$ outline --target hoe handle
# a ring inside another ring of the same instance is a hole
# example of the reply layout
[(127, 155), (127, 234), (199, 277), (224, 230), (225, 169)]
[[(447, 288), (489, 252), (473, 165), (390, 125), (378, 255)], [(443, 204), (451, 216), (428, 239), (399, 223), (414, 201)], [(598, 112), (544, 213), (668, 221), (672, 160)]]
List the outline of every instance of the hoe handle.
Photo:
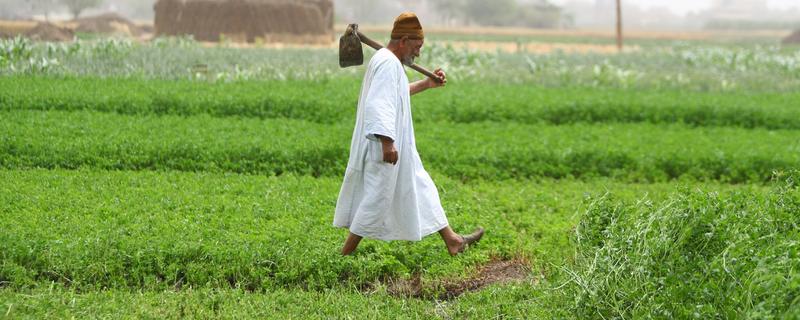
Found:
[[(414, 63), (408, 67), (416, 71), (421, 73), (439, 83), (442, 83), (443, 81), (441, 78), (425, 68)], [(357, 30), (357, 34), (361, 41), (376, 50), (379, 50), (383, 48), (381, 44), (373, 40), (365, 35), (361, 32)]]
[(360, 40), (365, 44), (375, 49), (376, 51), (382, 49), (383, 47), (381, 44), (373, 40), (365, 35), (360, 31), (357, 31), (357, 34)]
[(409, 67), (417, 71), (430, 78), (439, 83), (443, 83), (443, 82), (442, 78), (441, 78), (425, 68), (416, 64), (416, 63), (411, 64)]

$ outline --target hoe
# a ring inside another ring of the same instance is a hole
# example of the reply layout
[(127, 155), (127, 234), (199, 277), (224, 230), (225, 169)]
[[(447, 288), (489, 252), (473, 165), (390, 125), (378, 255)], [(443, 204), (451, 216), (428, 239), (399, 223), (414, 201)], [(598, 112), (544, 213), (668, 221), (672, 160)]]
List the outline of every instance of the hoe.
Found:
[[(339, 63), (342, 68), (353, 66), (362, 65), (363, 61), (362, 42), (375, 49), (376, 50), (383, 48), (383, 46), (369, 38), (358, 30), (358, 24), (349, 24), (344, 34), (340, 37), (339, 52)], [(425, 68), (413, 63), (409, 67), (438, 82), (441, 83), (442, 79)]]

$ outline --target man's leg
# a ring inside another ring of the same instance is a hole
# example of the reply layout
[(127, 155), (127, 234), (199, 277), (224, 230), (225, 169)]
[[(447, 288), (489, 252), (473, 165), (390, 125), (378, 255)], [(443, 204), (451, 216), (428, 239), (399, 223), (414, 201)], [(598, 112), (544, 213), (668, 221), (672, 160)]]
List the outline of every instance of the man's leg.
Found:
[(484, 230), (483, 228), (479, 228), (471, 234), (466, 236), (462, 236), (454, 232), (450, 226), (448, 226), (438, 231), (447, 247), (447, 249), (450, 255), (454, 256), (458, 254), (464, 250), (466, 246), (479, 240), (483, 237)]
[(351, 232), (348, 236), (342, 249), (342, 255), (348, 255), (350, 254), (356, 249), (362, 238), (361, 236), (356, 235)]

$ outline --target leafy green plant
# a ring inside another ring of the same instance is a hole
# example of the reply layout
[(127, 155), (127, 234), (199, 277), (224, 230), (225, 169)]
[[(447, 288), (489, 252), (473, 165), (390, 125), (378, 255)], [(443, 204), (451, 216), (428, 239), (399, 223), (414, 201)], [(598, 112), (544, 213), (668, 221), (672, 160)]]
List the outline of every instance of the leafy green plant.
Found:
[(3, 57), (9, 63), (14, 63), (18, 61), (24, 61), (30, 59), (33, 54), (33, 50), (31, 41), (23, 37), (18, 36), (10, 39), (0, 39), (0, 57)]
[[(690, 93), (674, 90), (653, 90), (633, 92), (603, 88), (548, 88), (519, 85), (469, 83), (455, 83), (443, 90), (428, 92), (413, 98), (415, 122), (451, 122), (455, 123), (506, 122), (529, 124), (640, 123), (668, 124), (677, 122), (697, 127), (732, 127), (778, 129), (800, 129), (800, 109), (794, 107), (794, 102), (800, 100), (799, 93)], [(168, 81), (124, 79), (27, 77), (0, 77), (0, 110), (93, 110), (126, 114), (156, 114), (191, 115), (206, 114), (222, 117), (291, 118), (323, 123), (353, 124), (360, 83), (355, 81), (234, 81), (230, 83), (214, 83), (195, 81)], [(212, 77), (246, 78), (250, 74), (217, 74), (211, 65), (193, 66), (191, 72), (210, 81)], [(64, 67), (59, 60), (54, 68)]]
[[(649, 47), (616, 55), (596, 53), (574, 53), (554, 52), (545, 54), (492, 52), (457, 49), (448, 42), (431, 41), (425, 47), (419, 63), (433, 68), (442, 67), (447, 71), (452, 84), (466, 82), (536, 85), (546, 87), (592, 87), (626, 89), (668, 89), (699, 92), (795, 92), (800, 83), (800, 56), (796, 51), (786, 50), (774, 45), (729, 46), (712, 44), (681, 43)], [(340, 69), (336, 63), (338, 53), (332, 49), (281, 49), (214, 47), (203, 47), (189, 37), (177, 38), (157, 38), (149, 43), (140, 44), (118, 39), (81, 40), (65, 46), (73, 51), (53, 50), (53, 44), (24, 41), (26, 50), (35, 59), (45, 56), (60, 61), (64, 67), (48, 71), (49, 76), (88, 76), (148, 79), (196, 79), (190, 68), (198, 64), (208, 65), (217, 77), (211, 77), (214, 81), (270, 80), (350, 81), (363, 75), (364, 67)], [(4, 74), (26, 74), (12, 63), (0, 69)], [(411, 79), (421, 77), (409, 72)], [(367, 50), (367, 60), (372, 53)]]
[[(581, 178), (610, 177), (624, 181), (665, 181), (677, 179), (716, 180), (733, 183), (760, 183), (768, 181), (773, 171), (794, 168), (799, 162), (797, 131), (775, 131), (726, 128), (694, 128), (678, 125), (662, 126), (647, 124), (574, 125), (558, 126), (498, 123), (447, 124), (433, 122), (416, 125), (418, 147), (427, 167), (464, 181), (476, 179)], [(344, 172), (352, 129), (352, 124), (319, 124), (299, 120), (219, 118), (206, 116), (129, 116), (94, 112), (11, 111), (2, 113), (4, 119), (1, 123), (0, 166), (8, 169), (89, 167), (117, 170), (165, 170), (231, 172), (275, 175), (294, 173), (318, 176), (337, 176)], [(511, 138), (526, 143), (508, 143)]]

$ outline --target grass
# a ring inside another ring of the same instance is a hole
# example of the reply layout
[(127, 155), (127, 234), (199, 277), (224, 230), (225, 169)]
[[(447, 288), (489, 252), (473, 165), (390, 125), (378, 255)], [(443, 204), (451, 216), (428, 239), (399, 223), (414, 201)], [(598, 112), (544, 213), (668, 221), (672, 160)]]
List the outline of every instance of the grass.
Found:
[[(493, 234), (475, 250), (461, 259), (448, 258), (440, 240), (430, 236), (420, 243), (366, 241), (354, 258), (342, 258), (336, 253), (346, 233), (331, 226), (333, 208), (339, 188), (339, 178), (316, 178), (297, 176), (272, 177), (224, 174), (161, 172), (110, 172), (90, 170), (3, 170), (2, 210), (5, 214), (3, 241), (4, 262), (0, 278), (7, 285), (19, 288), (38, 287), (43, 283), (55, 282), (77, 290), (100, 290), (105, 288), (162, 290), (180, 287), (236, 288), (258, 291), (287, 287), (315, 290), (362, 285), (381, 279), (423, 271), (430, 277), (457, 276), (474, 264), (487, 261), (491, 257), (510, 257), (536, 253), (537, 259), (557, 261), (567, 249), (567, 232), (582, 197), (592, 194), (592, 189), (625, 189), (629, 185), (612, 182), (544, 182), (537, 184), (514, 182), (466, 185), (446, 178), (437, 178), (450, 223), (457, 229), (469, 229), (477, 225), (485, 225)], [(661, 195), (672, 188), (668, 184), (640, 185), (643, 190), (622, 192), (633, 199), (649, 189)], [(715, 185), (722, 190), (734, 187)]]
[[(447, 89), (414, 96), (414, 117), (416, 122), (451, 122), (455, 123), (494, 122), (533, 124), (620, 123), (684, 124), (701, 127), (731, 127), (777, 129), (800, 129), (800, 111), (797, 107), (799, 93), (689, 93), (671, 89), (636, 91), (591, 88), (551, 88), (526, 85), (477, 83), (466, 82), (448, 85)], [(226, 83), (123, 79), (28, 77), (0, 77), (0, 110), (91, 110), (132, 115), (179, 115), (186, 116), (206, 114), (218, 117), (290, 118), (322, 123), (353, 123), (360, 82), (343, 79), (336, 81), (261, 81)]]
[[(774, 170), (786, 170), (798, 165), (798, 133), (792, 130), (775, 131), (728, 128), (693, 128), (680, 125), (661, 126), (648, 124), (547, 126), (488, 123), (461, 124), (422, 123), (416, 127), (419, 151), (428, 168), (465, 181), (475, 179), (574, 178), (612, 177), (622, 181), (717, 180), (732, 183), (767, 182)], [(0, 124), (0, 166), (9, 169), (42, 168), (92, 168), (116, 170), (163, 170), (229, 172), (275, 175), (291, 173), (319, 176), (339, 176), (344, 172), (352, 127), (348, 124), (324, 125), (295, 120), (218, 118), (206, 116), (179, 117), (132, 116), (91, 112), (32, 111), (9, 111), (1, 114), (7, 120)]]
[(15, 292), (0, 290), (0, 307), (7, 317), (60, 318), (149, 318), (170, 319), (203, 318), (237, 319), (248, 318), (315, 319), (347, 318), (360, 317), (374, 319), (390, 318), (395, 319), (442, 318), (490, 318), (501, 314), (511, 318), (544, 317), (549, 313), (529, 297), (537, 292), (528, 287), (516, 286), (503, 288), (495, 288), (463, 296), (459, 301), (443, 302), (413, 299), (399, 299), (382, 291), (367, 293), (351, 290), (307, 291), (281, 289), (259, 294), (246, 293), (239, 290), (194, 289), (177, 292), (134, 292), (113, 290), (83, 293), (66, 290), (39, 290)]
[[(407, 319), (423, 317), (429, 318), (438, 316), (434, 302), (418, 301), (400, 301), (386, 294), (365, 295), (359, 292), (342, 290), (323, 292), (311, 292), (281, 289), (256, 295), (237, 290), (191, 289), (179, 293), (173, 292), (155, 292), (103, 291), (87, 293), (59, 290), (52, 291), (40, 290), (22, 293), (0, 292), (4, 314), (9, 317), (62, 318), (111, 318), (122, 317), (154, 319), (214, 318), (221, 319), (252, 318), (319, 319), (340, 318), (347, 314), (356, 314), (369, 318), (379, 318), (388, 314), (394, 314)], [(488, 315), (489, 312), (473, 312), (465, 314)]]
[[(149, 44), (103, 39), (66, 44), (34, 43), (20, 39), (0, 41), (0, 230), (0, 313), (7, 317), (270, 318), (800, 318), (797, 251), (798, 174), (794, 171), (800, 164), (797, 95), (800, 56), (794, 48), (697, 44), (643, 45), (643, 50), (617, 55), (551, 53), (542, 55), (468, 52), (437, 44), (426, 46), (420, 64), (446, 67), (451, 78), (447, 88), (414, 97), (414, 118), (419, 151), (437, 186), (450, 222), (458, 232), (483, 225), (488, 237), (459, 257), (449, 257), (435, 235), (417, 243), (365, 241), (351, 258), (336, 254), (347, 232), (330, 226), (346, 160), (362, 68), (338, 69), (335, 50), (204, 48), (187, 38), (158, 39)], [(521, 282), (494, 285), (445, 301), (447, 283), (471, 280), (489, 262), (510, 259), (527, 261), (531, 271)], [(391, 282), (421, 280), (421, 296), (397, 296)]]
[(630, 203), (602, 197), (591, 202), (575, 232), (576, 266), (565, 269), (569, 279), (563, 293), (563, 299), (569, 301), (566, 308), (579, 318), (608, 317), (637, 318), (645, 317), (686, 318), (795, 318), (800, 316), (800, 262), (797, 238), (800, 234), (797, 220), (800, 209), (800, 194), (797, 189), (797, 172), (780, 177), (769, 196), (759, 197), (747, 192), (722, 193), (685, 190), (660, 203), (646, 199)]
[[(335, 253), (345, 234), (329, 225), (339, 183), (338, 178), (276, 177), (198, 173), (116, 172), (85, 170), (0, 170), (3, 181), (0, 203), (8, 219), (3, 219), (2, 249), (4, 260), (0, 273), (5, 288), (0, 291), (8, 314), (65, 316), (87, 314), (102, 316), (114, 310), (132, 316), (161, 312), (167, 317), (194, 316), (252, 317), (263, 313), (301, 318), (303, 310), (313, 317), (338, 317), (356, 312), (357, 302), (371, 301), (365, 314), (408, 313), (410, 317), (484, 316), (495, 313), (513, 317), (534, 314), (559, 317), (670, 315), (737, 316), (793, 315), (797, 261), (795, 253), (797, 225), (793, 223), (799, 201), (794, 186), (782, 185), (766, 188), (712, 184), (691, 184), (682, 189), (670, 184), (624, 184), (612, 180), (462, 183), (436, 176), (449, 219), (458, 230), (480, 224), (488, 227), (491, 236), (459, 258), (448, 258), (439, 239), (432, 237), (415, 244), (366, 240), (354, 257), (342, 258)], [(488, 288), (446, 303), (416, 299), (402, 300), (392, 297), (380, 280), (422, 272), (424, 283), (460, 276), (492, 257), (514, 257), (529, 256), (535, 269), (548, 275), (543, 281)], [(371, 294), (357, 290), (370, 282)]]

